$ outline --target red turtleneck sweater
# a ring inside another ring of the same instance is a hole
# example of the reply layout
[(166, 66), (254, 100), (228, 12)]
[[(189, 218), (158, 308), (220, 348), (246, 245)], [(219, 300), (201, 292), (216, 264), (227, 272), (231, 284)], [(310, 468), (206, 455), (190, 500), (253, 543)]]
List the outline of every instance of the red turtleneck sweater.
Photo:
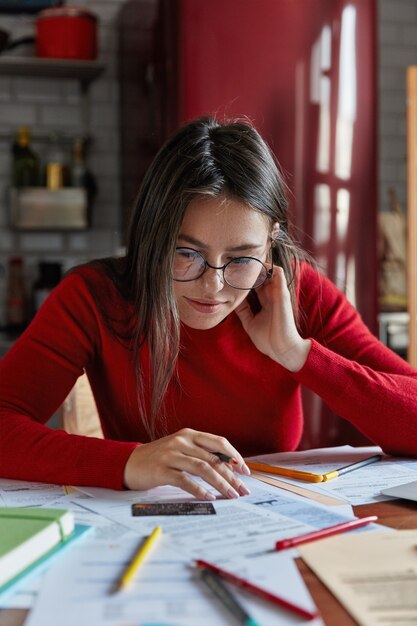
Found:
[[(379, 342), (364, 325), (356, 311), (336, 287), (306, 264), (301, 271), (298, 294), (300, 307), (303, 312), (302, 335), (313, 340), (307, 361), (300, 371), (293, 374), (257, 351), (234, 313), (212, 330), (195, 330), (182, 326), (177, 378), (170, 385), (167, 397), (167, 433), (188, 427), (225, 436), (244, 455), (296, 449), (302, 435), (303, 421), (300, 386), (304, 385), (319, 395), (335, 413), (351, 422), (372, 441), (390, 454), (417, 455), (417, 371)], [(114, 321), (120, 330), (129, 309), (108, 277), (95, 268), (85, 266), (68, 275), (54, 291), (25, 332), (0, 362), (0, 477), (79, 485), (91, 485), (121, 489), (125, 463), (137, 442), (147, 442), (148, 438), (138, 415), (132, 351), (128, 343), (113, 336), (105, 319)], [(105, 440), (68, 434), (43, 425), (58, 408), (83, 370), (87, 373), (95, 398), (105, 436)], [(146, 345), (141, 358), (144, 369), (148, 367)]]

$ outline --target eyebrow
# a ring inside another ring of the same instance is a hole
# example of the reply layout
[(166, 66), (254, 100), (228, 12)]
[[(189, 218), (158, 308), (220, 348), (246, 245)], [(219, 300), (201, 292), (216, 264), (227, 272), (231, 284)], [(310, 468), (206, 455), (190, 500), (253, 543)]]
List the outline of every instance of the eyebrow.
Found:
[[(260, 248), (264, 247), (259, 243), (245, 243), (238, 246), (227, 248), (224, 252), (234, 252), (251, 250)], [(202, 242), (192, 237), (187, 235), (179, 234), (178, 239), (195, 246), (202, 249), (207, 250), (207, 246)]]

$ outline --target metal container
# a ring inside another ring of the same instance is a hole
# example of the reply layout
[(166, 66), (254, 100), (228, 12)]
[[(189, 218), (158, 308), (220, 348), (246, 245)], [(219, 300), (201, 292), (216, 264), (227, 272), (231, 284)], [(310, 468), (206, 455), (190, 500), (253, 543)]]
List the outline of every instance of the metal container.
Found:
[(65, 188), (54, 190), (37, 187), (20, 189), (12, 188), (10, 195), (10, 224), (12, 228), (20, 230), (41, 231), (50, 230), (59, 231), (82, 230), (88, 228), (87, 203), (87, 195), (85, 189), (75, 188)]
[(48, 9), (40, 12), (36, 20), (36, 48), (37, 56), (41, 57), (67, 59), (94, 60), (97, 56), (97, 16), (85, 7), (67, 6)]

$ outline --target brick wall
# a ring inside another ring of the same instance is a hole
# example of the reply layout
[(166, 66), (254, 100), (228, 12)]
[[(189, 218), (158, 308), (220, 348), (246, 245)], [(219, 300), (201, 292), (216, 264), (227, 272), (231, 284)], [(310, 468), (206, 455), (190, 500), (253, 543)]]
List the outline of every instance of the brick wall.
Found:
[[(87, 7), (99, 16), (99, 60), (105, 63), (107, 69), (91, 86), (89, 92), (90, 126), (93, 142), (89, 152), (88, 165), (96, 177), (99, 191), (94, 206), (92, 230), (75, 233), (20, 233), (9, 230), (7, 192), (11, 165), (10, 150), (12, 138), (19, 125), (29, 125), (33, 130), (34, 139), (33, 146), (42, 158), (46, 156), (47, 144), (44, 140), (36, 142), (36, 135), (44, 138), (52, 131), (59, 131), (69, 138), (75, 136), (83, 130), (81, 99), (78, 81), (19, 77), (12, 78), (0, 76), (0, 327), (5, 322), (5, 290), (8, 257), (12, 254), (24, 254), (26, 279), (29, 292), (37, 273), (37, 263), (41, 260), (61, 261), (65, 270), (77, 263), (89, 258), (115, 253), (119, 248), (121, 239), (120, 178), (118, 116), (118, 86), (116, 78), (117, 40), (117, 19), (121, 4), (120, 0), (84, 0), (74, 4)], [(13, 39), (33, 33), (33, 17), (26, 15), (10, 15), (0, 14), (0, 26), (11, 33)], [(33, 47), (24, 46), (8, 53), (20, 56), (33, 53)]]
[(406, 206), (406, 67), (417, 63), (417, 0), (378, 0), (379, 69), (379, 205), (381, 210), (387, 210), (389, 206), (387, 190), (391, 187), (395, 189), (404, 210)]

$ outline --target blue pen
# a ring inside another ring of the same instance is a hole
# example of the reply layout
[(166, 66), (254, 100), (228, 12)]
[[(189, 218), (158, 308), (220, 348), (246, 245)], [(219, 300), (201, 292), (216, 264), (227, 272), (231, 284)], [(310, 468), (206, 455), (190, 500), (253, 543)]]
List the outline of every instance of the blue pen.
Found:
[(207, 569), (202, 569), (200, 574), (203, 581), (236, 619), (244, 626), (260, 626), (246, 611), (240, 604), (222, 581), (220, 577), (213, 572)]

